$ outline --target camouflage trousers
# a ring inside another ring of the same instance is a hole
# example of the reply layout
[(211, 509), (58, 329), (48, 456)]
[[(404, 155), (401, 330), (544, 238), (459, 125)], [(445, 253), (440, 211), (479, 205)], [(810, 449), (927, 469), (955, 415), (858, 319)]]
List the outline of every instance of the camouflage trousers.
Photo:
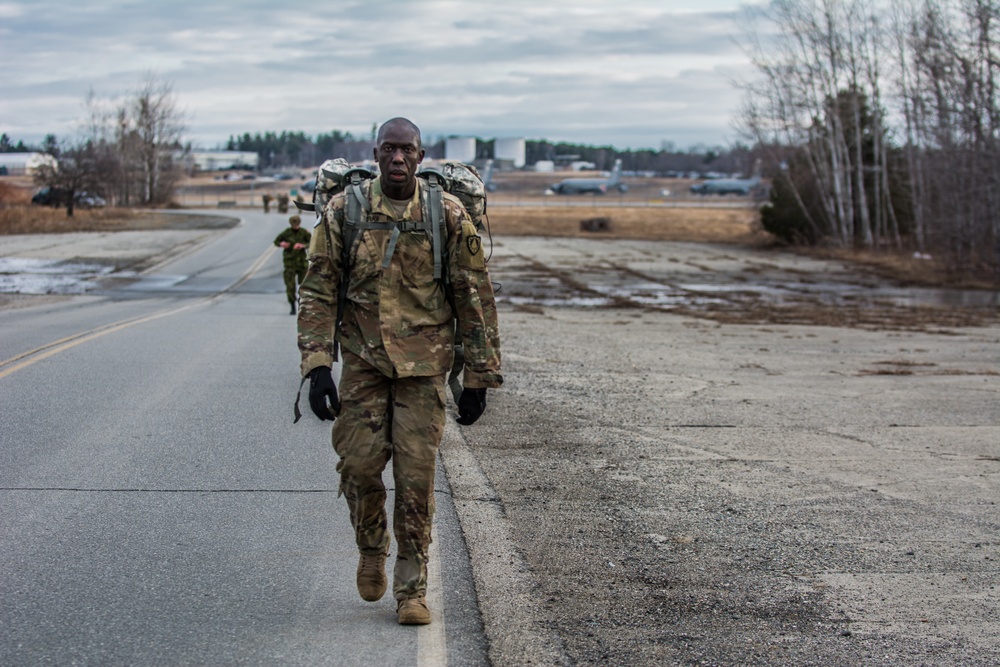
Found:
[(368, 554), (386, 553), (390, 542), (385, 505), (387, 496), (381, 474), (391, 458), (394, 487), (393, 531), (397, 544), (397, 557), (394, 570), (393, 591), (397, 600), (426, 595), (428, 557), (434, 508), (434, 482), (437, 451), (443, 434), (445, 415), (445, 374), (429, 377), (389, 378), (352, 353), (344, 350), (340, 388), (341, 410), (332, 430), (333, 447), (339, 458), (337, 469), (341, 476), (340, 489), (347, 501), (359, 551)]
[(285, 264), (283, 275), (286, 291), (286, 295), (289, 303), (294, 305), (296, 303), (297, 291), (297, 285), (300, 285), (304, 279), (307, 269), (307, 263), (302, 263), (298, 264)]

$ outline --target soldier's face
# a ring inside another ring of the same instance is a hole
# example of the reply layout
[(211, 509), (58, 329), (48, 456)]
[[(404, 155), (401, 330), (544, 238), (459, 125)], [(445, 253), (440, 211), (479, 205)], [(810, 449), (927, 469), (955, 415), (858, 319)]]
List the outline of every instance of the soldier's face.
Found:
[(417, 169), (423, 159), (425, 152), (419, 145), (419, 135), (406, 125), (395, 124), (383, 130), (380, 143), (374, 150), (375, 158), (379, 165), (381, 183), (385, 194), (394, 199), (406, 199), (412, 196), (415, 190)]

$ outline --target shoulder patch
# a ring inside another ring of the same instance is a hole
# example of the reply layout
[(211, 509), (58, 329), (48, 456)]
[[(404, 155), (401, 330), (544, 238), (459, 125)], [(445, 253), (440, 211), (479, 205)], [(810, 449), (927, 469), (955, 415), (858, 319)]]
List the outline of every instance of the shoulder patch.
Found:
[(482, 239), (478, 234), (475, 227), (469, 219), (465, 218), (462, 222), (462, 235), (461, 246), (459, 249), (459, 266), (466, 269), (481, 270), (485, 270), (485, 260)]

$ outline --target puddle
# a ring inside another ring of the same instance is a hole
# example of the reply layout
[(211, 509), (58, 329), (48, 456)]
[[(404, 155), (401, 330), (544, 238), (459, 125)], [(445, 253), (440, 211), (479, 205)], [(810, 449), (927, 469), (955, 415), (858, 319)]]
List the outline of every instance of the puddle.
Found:
[(833, 276), (810, 275), (808, 282), (796, 274), (772, 276), (755, 281), (743, 275), (718, 272), (706, 277), (719, 282), (692, 282), (685, 280), (690, 275), (667, 273), (661, 282), (647, 271), (641, 274), (626, 267), (586, 265), (586, 258), (577, 269), (565, 265), (550, 273), (539, 271), (537, 266), (502, 266), (492, 275), (503, 284), (503, 290), (497, 294), (497, 301), (521, 306), (560, 307), (604, 307), (633, 305), (734, 322), (777, 322), (915, 328), (935, 325), (950, 326), (975, 325), (996, 319), (1000, 302), (1000, 291), (964, 290), (941, 288), (911, 288), (851, 281), (850, 275), (842, 283)]
[(82, 294), (96, 287), (96, 280), (113, 272), (115, 267), (96, 263), (68, 262), (61, 260), (8, 257), (0, 259), (0, 293), (14, 293), (38, 295), (45, 294)]

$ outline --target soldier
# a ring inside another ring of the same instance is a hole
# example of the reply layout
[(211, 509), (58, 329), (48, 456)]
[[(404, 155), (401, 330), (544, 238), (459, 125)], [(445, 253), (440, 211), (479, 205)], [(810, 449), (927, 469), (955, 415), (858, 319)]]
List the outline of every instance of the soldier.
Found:
[[(380, 167), (380, 177), (334, 197), (326, 207), (311, 241), (309, 270), (302, 285), (298, 330), (302, 375), (310, 380), (309, 405), (318, 418), (333, 420), (332, 443), (339, 460), (340, 490), (346, 498), (360, 556), (355, 582), (363, 600), (379, 601), (387, 587), (385, 564), (390, 548), (382, 473), (391, 457), (395, 490), (393, 531), (397, 544), (393, 586), (399, 624), (428, 624), (432, 618), (426, 600), (428, 550), (430, 543), (436, 457), (445, 424), (445, 381), (452, 364), (456, 320), (465, 346), (464, 389), (458, 403), (458, 423), (471, 426), (485, 411), (487, 389), (502, 385), (496, 306), (479, 235), (458, 198), (443, 194), (447, 283), (434, 279), (435, 245), (426, 229), (424, 203), (432, 204), (429, 186), (415, 175), (424, 155), (419, 130), (409, 119), (393, 118), (381, 126), (373, 154)], [(365, 201), (365, 219), (357, 228), (348, 266), (343, 265), (341, 254), (349, 196)], [(339, 397), (331, 372), (339, 342), (343, 355)], [(337, 318), (339, 281), (348, 281), (341, 322), (331, 341)]]
[(305, 277), (308, 265), (307, 256), (307, 251), (311, 237), (310, 232), (300, 227), (301, 219), (299, 215), (292, 215), (289, 219), (290, 227), (282, 231), (273, 241), (276, 246), (283, 248), (283, 260), (284, 270), (283, 274), (286, 290), (286, 295), (290, 305), (290, 314), (296, 314), (296, 285), (301, 285)]
[(270, 193), (262, 193), (263, 209), (265, 214), (269, 213), (270, 204), (273, 198)]
[(283, 214), (288, 212), (290, 198), (287, 193), (282, 192), (278, 194), (276, 198), (277, 204), (278, 212)]

